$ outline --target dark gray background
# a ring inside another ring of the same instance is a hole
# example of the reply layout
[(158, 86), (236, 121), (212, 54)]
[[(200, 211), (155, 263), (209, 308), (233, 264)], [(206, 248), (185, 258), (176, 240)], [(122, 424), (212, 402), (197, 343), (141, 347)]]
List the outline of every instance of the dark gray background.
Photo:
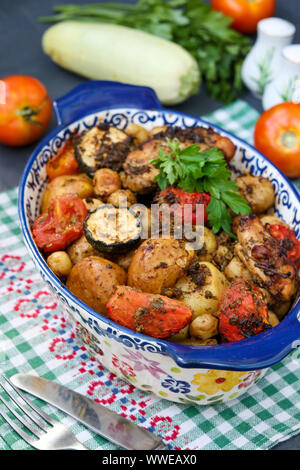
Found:
[[(100, 0), (0, 0), (0, 78), (14, 74), (22, 74), (31, 75), (42, 81), (46, 87), (52, 100), (58, 98), (83, 81), (84, 79), (66, 71), (55, 65), (43, 52), (41, 48), (41, 37), (43, 32), (49, 25), (38, 23), (38, 17), (52, 14), (52, 5), (63, 4), (83, 4), (100, 2)], [(0, 191), (15, 187), (18, 183), (24, 166), (36, 144), (21, 148), (11, 148), (0, 145)], [(203, 86), (198, 95), (173, 109), (198, 116), (206, 114), (220, 107), (222, 103), (211, 99), (206, 93)], [(299, 0), (277, 0), (276, 16), (291, 20), (297, 27), (295, 42), (300, 42), (300, 15)], [(273, 448), (280, 450), (300, 449), (300, 435), (299, 435)], [(241, 97), (262, 113), (261, 103), (245, 90)], [(56, 126), (55, 117), (53, 116), (49, 131)], [(135, 0), (127, 0), (134, 4)]]

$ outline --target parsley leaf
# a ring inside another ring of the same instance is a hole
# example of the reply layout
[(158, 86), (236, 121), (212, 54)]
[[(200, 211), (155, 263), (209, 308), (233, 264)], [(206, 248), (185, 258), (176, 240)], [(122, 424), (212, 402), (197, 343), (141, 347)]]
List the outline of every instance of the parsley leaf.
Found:
[(222, 229), (227, 233), (233, 238), (235, 237), (231, 231), (231, 227), (232, 219), (230, 214), (227, 208), (225, 203), (220, 199), (215, 199), (217, 198), (212, 197), (210, 202), (208, 206), (207, 205), (207, 210), (209, 214), (208, 219), (212, 227), (213, 233), (218, 233)]
[(218, 148), (214, 147), (204, 151), (197, 145), (193, 144), (183, 149), (180, 148), (180, 142), (176, 139), (173, 140), (167, 139), (169, 150), (167, 152), (161, 148), (158, 150), (159, 157), (149, 162), (161, 171), (155, 179), (162, 191), (169, 185), (178, 187), (188, 192), (206, 192), (210, 194), (211, 199), (206, 209), (208, 213), (208, 219), (214, 232), (217, 233), (222, 229), (232, 237), (231, 227), (232, 219), (228, 207), (236, 214), (247, 214), (251, 211), (249, 205), (238, 192), (238, 187), (236, 182), (231, 180), (231, 172), (227, 167), (227, 163), (222, 153)]

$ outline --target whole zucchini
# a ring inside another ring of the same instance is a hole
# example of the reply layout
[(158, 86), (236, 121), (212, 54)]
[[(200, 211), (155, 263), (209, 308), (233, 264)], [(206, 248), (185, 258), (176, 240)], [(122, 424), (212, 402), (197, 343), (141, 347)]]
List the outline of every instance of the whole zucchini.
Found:
[(187, 51), (177, 44), (141, 31), (117, 25), (85, 22), (73, 21), (64, 21), (50, 27), (44, 34), (42, 40), (43, 50), (59, 65), (71, 71), (90, 79), (101, 80), (112, 80), (137, 85), (152, 87), (163, 104), (171, 105), (178, 104), (197, 92), (200, 84), (200, 74), (198, 66), (194, 59)]

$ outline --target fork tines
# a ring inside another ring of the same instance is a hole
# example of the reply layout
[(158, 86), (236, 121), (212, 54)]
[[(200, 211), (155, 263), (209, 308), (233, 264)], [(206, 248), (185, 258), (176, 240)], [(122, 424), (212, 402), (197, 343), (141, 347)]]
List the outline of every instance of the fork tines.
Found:
[[(42, 410), (35, 406), (33, 402), (24, 396), (4, 374), (0, 375), (7, 383), (0, 383), (1, 386), (10, 398), (24, 414), (28, 416), (32, 422), (36, 424), (42, 431), (46, 432), (50, 428), (37, 416), (41, 416), (44, 420), (50, 424), (54, 424), (55, 421), (49, 416), (45, 414)], [(25, 420), (21, 414), (17, 412), (15, 407), (8, 401), (6, 400), (0, 395), (0, 399), (9, 411), (28, 429), (37, 437), (40, 437), (40, 432), (34, 427), (28, 419)], [(24, 432), (22, 428), (17, 425), (15, 420), (11, 419), (7, 413), (0, 409), (0, 413), (3, 417), (18, 434), (26, 441), (30, 444), (33, 444), (35, 440), (26, 432)], [(26, 403), (29, 407), (29, 410), (26, 405)], [(6, 385), (9, 384), (9, 387)]]
[[(74, 434), (62, 423), (54, 419), (45, 413), (23, 394), (14, 385), (4, 374), (0, 374), (1, 380), (0, 385), (9, 397), (11, 401), (7, 401), (0, 393), (0, 401), (10, 412), (17, 419), (13, 419), (4, 411), (0, 407), (0, 414), (9, 425), (30, 445), (40, 450), (60, 450), (64, 449), (81, 450), (90, 450), (78, 441)], [(22, 424), (26, 431), (19, 425)], [(12, 405), (12, 400), (16, 406)], [(24, 415), (28, 415), (25, 420)]]

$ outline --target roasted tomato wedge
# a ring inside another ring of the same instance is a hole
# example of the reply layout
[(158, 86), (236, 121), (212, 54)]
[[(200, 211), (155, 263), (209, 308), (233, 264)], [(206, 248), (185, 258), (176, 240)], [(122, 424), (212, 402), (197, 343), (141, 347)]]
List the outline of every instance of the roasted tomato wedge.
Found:
[[(204, 207), (204, 223), (206, 224), (208, 220), (208, 213), (206, 212), (206, 208), (210, 201), (211, 197), (207, 192), (200, 193), (196, 191), (190, 193), (181, 189), (172, 186), (168, 186), (165, 190), (161, 191), (156, 198), (156, 202), (159, 204), (166, 204), (171, 206), (171, 214), (178, 216), (180, 220), (192, 223), (195, 226), (197, 222), (196, 210), (197, 204), (202, 204)], [(190, 208), (184, 206), (188, 204), (191, 205)]]
[(284, 249), (287, 256), (292, 262), (294, 262), (298, 269), (300, 268), (300, 241), (296, 237), (294, 232), (290, 229), (282, 225), (278, 224), (273, 225), (267, 224), (266, 227), (272, 236), (274, 238), (279, 241), (282, 248)]
[(47, 211), (39, 216), (34, 222), (33, 227), (33, 236), (38, 247), (43, 251), (48, 253), (63, 249), (78, 238), (83, 234), (83, 225), (84, 221), (87, 216), (87, 210), (83, 200), (72, 195), (65, 195), (67, 196), (58, 197), (53, 199)]
[(55, 157), (48, 162), (46, 166), (46, 170), (48, 177), (50, 181), (58, 176), (79, 174), (80, 170), (75, 157), (75, 149), (73, 144), (71, 140), (68, 140), (63, 147)]
[(191, 321), (192, 317), (192, 310), (182, 302), (157, 294), (144, 293), (135, 290), (127, 286), (118, 286), (107, 304), (107, 308), (109, 316), (115, 322), (132, 330), (157, 338), (164, 338), (169, 337), (177, 333)]
[(219, 332), (224, 342), (232, 342), (237, 341), (254, 336), (271, 328), (268, 318), (268, 309), (261, 291), (252, 281), (247, 281), (243, 279), (239, 279), (231, 284), (224, 292), (221, 298), (218, 311), (219, 321)]

